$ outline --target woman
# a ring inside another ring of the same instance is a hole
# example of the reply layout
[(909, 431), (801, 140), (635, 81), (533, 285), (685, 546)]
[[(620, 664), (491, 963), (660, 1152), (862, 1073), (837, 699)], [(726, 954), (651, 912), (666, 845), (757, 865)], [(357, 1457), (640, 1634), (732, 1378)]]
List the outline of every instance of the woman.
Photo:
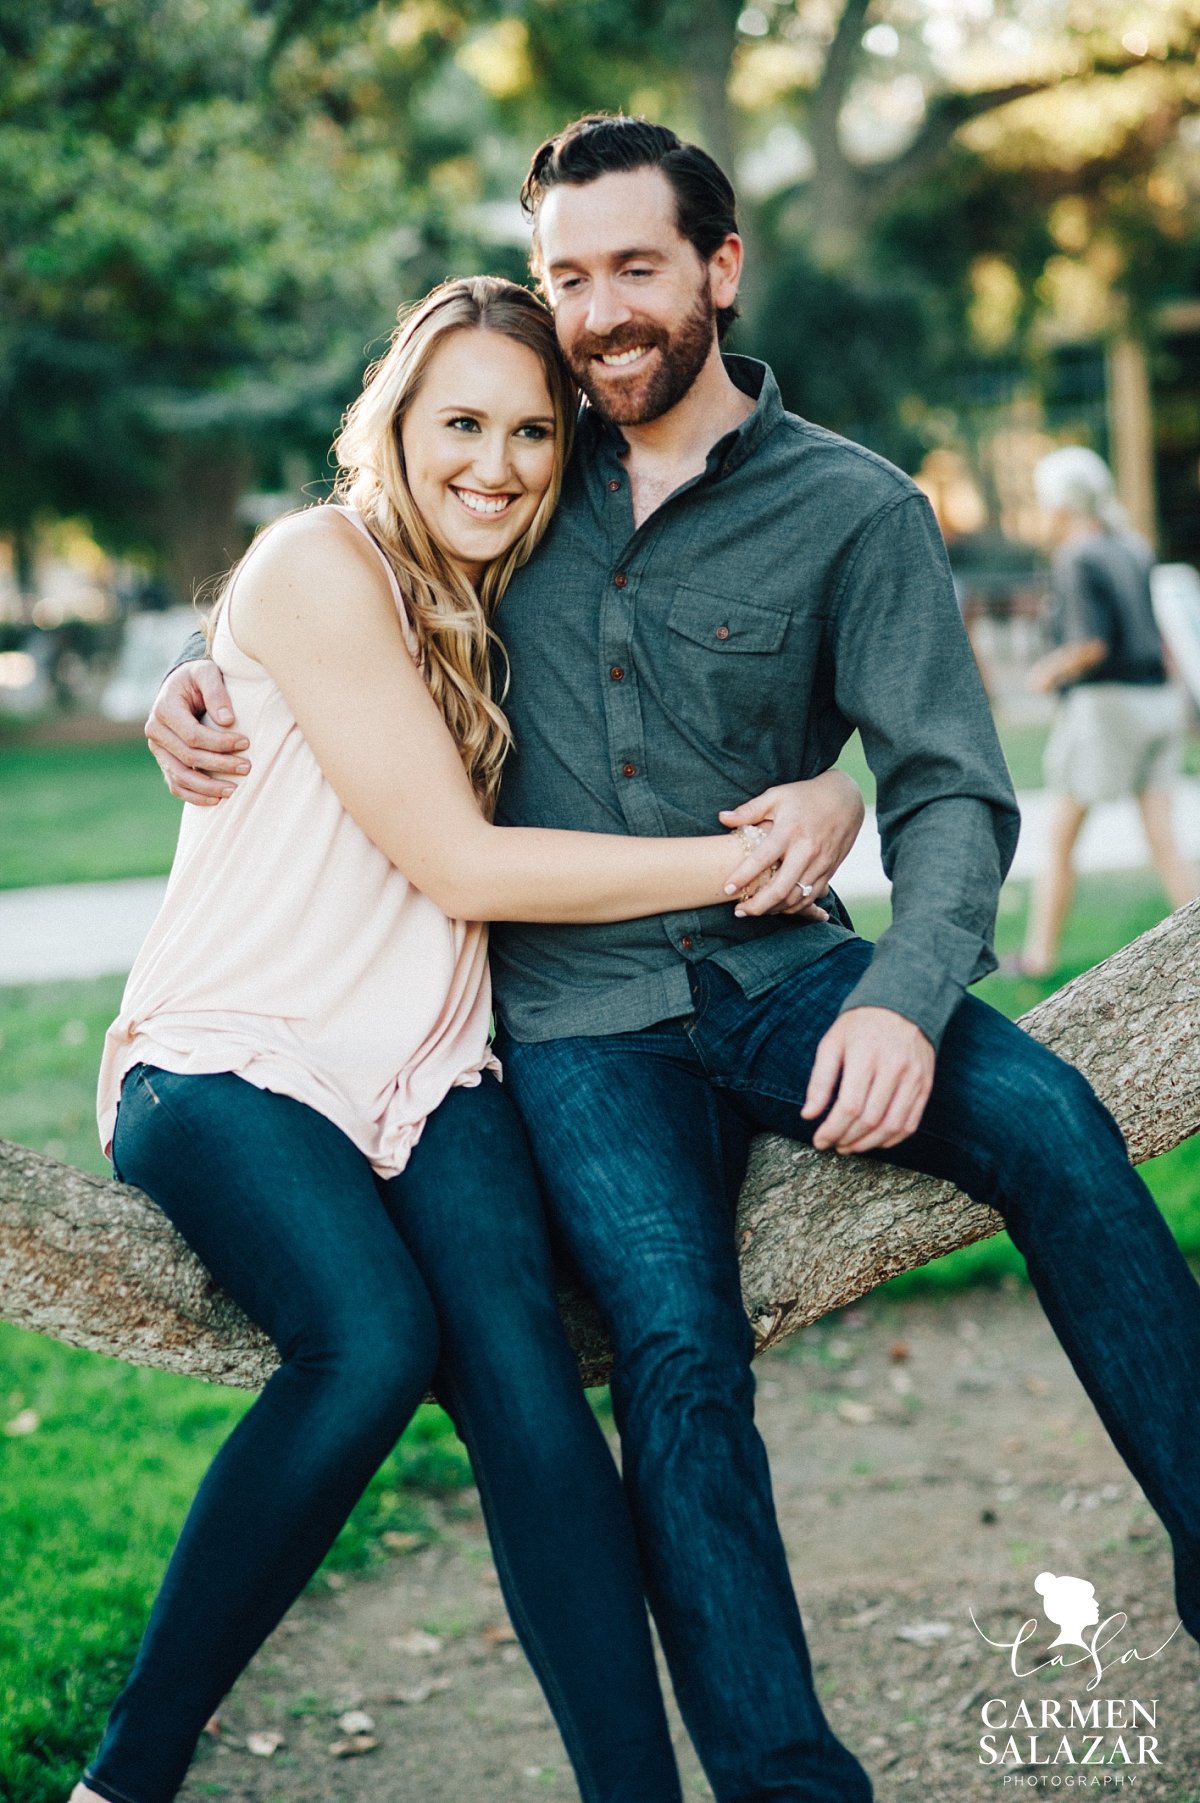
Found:
[[(227, 586), (212, 645), (255, 749), (254, 770), (222, 808), (187, 811), (167, 896), (106, 1042), (98, 1114), (118, 1175), (152, 1194), (214, 1275), (276, 1343), (283, 1363), (212, 1464), (182, 1531), (133, 1671), (78, 1795), (125, 1803), (168, 1803), (182, 1780), (203, 1723), (319, 1564), (361, 1491), (433, 1379), (471, 1453), (509, 1612), (559, 1723), (584, 1798), (647, 1803), (679, 1797), (630, 1526), (615, 1468), (581, 1389), (556, 1311), (550, 1262), (529, 1154), (489, 1052), (484, 919), (612, 920), (713, 903), (737, 894), (746, 847), (735, 835), (658, 841), (494, 827), (488, 822), (509, 730), (490, 688), (488, 614), (545, 527), (557, 498), (575, 404), (547, 312), (524, 289), (486, 277), (446, 284), (406, 318), (338, 440), (341, 503), (285, 519), (256, 543)], [(835, 793), (851, 839), (858, 811)]]
[(1132, 529), (1115, 496), (1112, 474), (1096, 452), (1073, 445), (1047, 454), (1033, 471), (1037, 498), (1048, 519), (1054, 552), (1051, 627), (1055, 648), (1031, 668), (1027, 682), (1037, 693), (1059, 692), (1061, 704), (1045, 753), (1045, 781), (1053, 799), (1048, 825), (1047, 864), (1035, 887), (1024, 950), (1002, 963), (1009, 973), (1040, 978), (1053, 972), (1074, 889), (1073, 849), (1092, 805), (1136, 797), (1151, 855), (1173, 909), (1183, 905), (1200, 891), (1200, 872), (1178, 849), (1171, 821), (1171, 788), (1182, 769), (1186, 709), (1182, 692), (1169, 681), (1151, 599), (1152, 547)]

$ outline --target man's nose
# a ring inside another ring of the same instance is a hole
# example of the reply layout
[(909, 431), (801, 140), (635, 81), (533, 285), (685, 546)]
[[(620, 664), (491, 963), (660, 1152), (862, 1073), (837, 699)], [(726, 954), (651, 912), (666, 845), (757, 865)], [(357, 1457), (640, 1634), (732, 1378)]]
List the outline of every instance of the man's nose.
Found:
[(586, 321), (587, 329), (594, 337), (606, 337), (632, 317), (630, 310), (620, 296), (613, 284), (602, 280), (594, 282)]

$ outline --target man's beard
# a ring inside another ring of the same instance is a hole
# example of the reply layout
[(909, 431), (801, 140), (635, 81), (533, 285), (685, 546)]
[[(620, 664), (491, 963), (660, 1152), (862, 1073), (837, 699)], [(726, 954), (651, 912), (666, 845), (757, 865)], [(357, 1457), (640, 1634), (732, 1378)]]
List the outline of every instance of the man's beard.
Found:
[[(658, 419), (675, 407), (693, 386), (709, 356), (714, 338), (716, 313), (707, 283), (700, 287), (694, 308), (673, 334), (661, 325), (632, 319), (603, 339), (585, 334), (563, 350), (580, 388), (602, 417), (617, 425), (644, 425)], [(640, 346), (659, 348), (660, 358), (645, 376), (623, 382), (618, 371), (600, 374), (594, 359), (601, 355), (611, 355)]]

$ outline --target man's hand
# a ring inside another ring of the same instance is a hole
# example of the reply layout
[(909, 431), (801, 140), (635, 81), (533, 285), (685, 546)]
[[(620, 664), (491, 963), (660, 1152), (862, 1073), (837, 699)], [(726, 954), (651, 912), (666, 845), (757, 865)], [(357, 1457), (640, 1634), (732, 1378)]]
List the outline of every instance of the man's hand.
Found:
[(831, 770), (812, 780), (775, 786), (736, 809), (719, 814), (724, 826), (763, 825), (768, 834), (733, 874), (726, 893), (737, 894), (778, 861), (781, 868), (735, 911), (744, 916), (783, 913), (821, 921), (829, 916), (818, 904), (832, 876), (853, 846), (864, 817), (864, 806), (857, 785), (843, 771)]
[[(235, 793), (235, 779), (249, 773), (250, 763), (243, 755), (250, 741), (234, 730), (235, 717), (220, 669), (212, 660), (200, 659), (181, 665), (163, 680), (144, 731), (172, 795), (188, 803), (208, 807)], [(215, 725), (200, 724), (206, 714)]]
[(917, 1130), (931, 1090), (935, 1066), (935, 1049), (919, 1028), (895, 1011), (865, 1005), (842, 1014), (820, 1040), (801, 1117), (808, 1120), (820, 1118), (836, 1095), (835, 1103), (814, 1134), (813, 1144), (816, 1149), (835, 1148), (838, 1153), (861, 1153), (896, 1145)]

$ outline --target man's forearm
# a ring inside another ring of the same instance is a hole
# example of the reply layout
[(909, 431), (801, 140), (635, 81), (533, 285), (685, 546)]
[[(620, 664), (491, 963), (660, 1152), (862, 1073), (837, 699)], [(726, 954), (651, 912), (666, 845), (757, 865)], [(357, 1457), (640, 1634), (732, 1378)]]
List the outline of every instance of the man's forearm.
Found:
[(1015, 847), (1017, 821), (974, 797), (949, 797), (928, 803), (905, 822), (884, 847), (885, 868), (893, 884), (893, 923), (879, 940), (871, 966), (843, 1004), (843, 1012), (863, 1005), (890, 1009), (915, 1023), (936, 1048), (968, 985), (996, 967), (992, 943), (998, 892)]

